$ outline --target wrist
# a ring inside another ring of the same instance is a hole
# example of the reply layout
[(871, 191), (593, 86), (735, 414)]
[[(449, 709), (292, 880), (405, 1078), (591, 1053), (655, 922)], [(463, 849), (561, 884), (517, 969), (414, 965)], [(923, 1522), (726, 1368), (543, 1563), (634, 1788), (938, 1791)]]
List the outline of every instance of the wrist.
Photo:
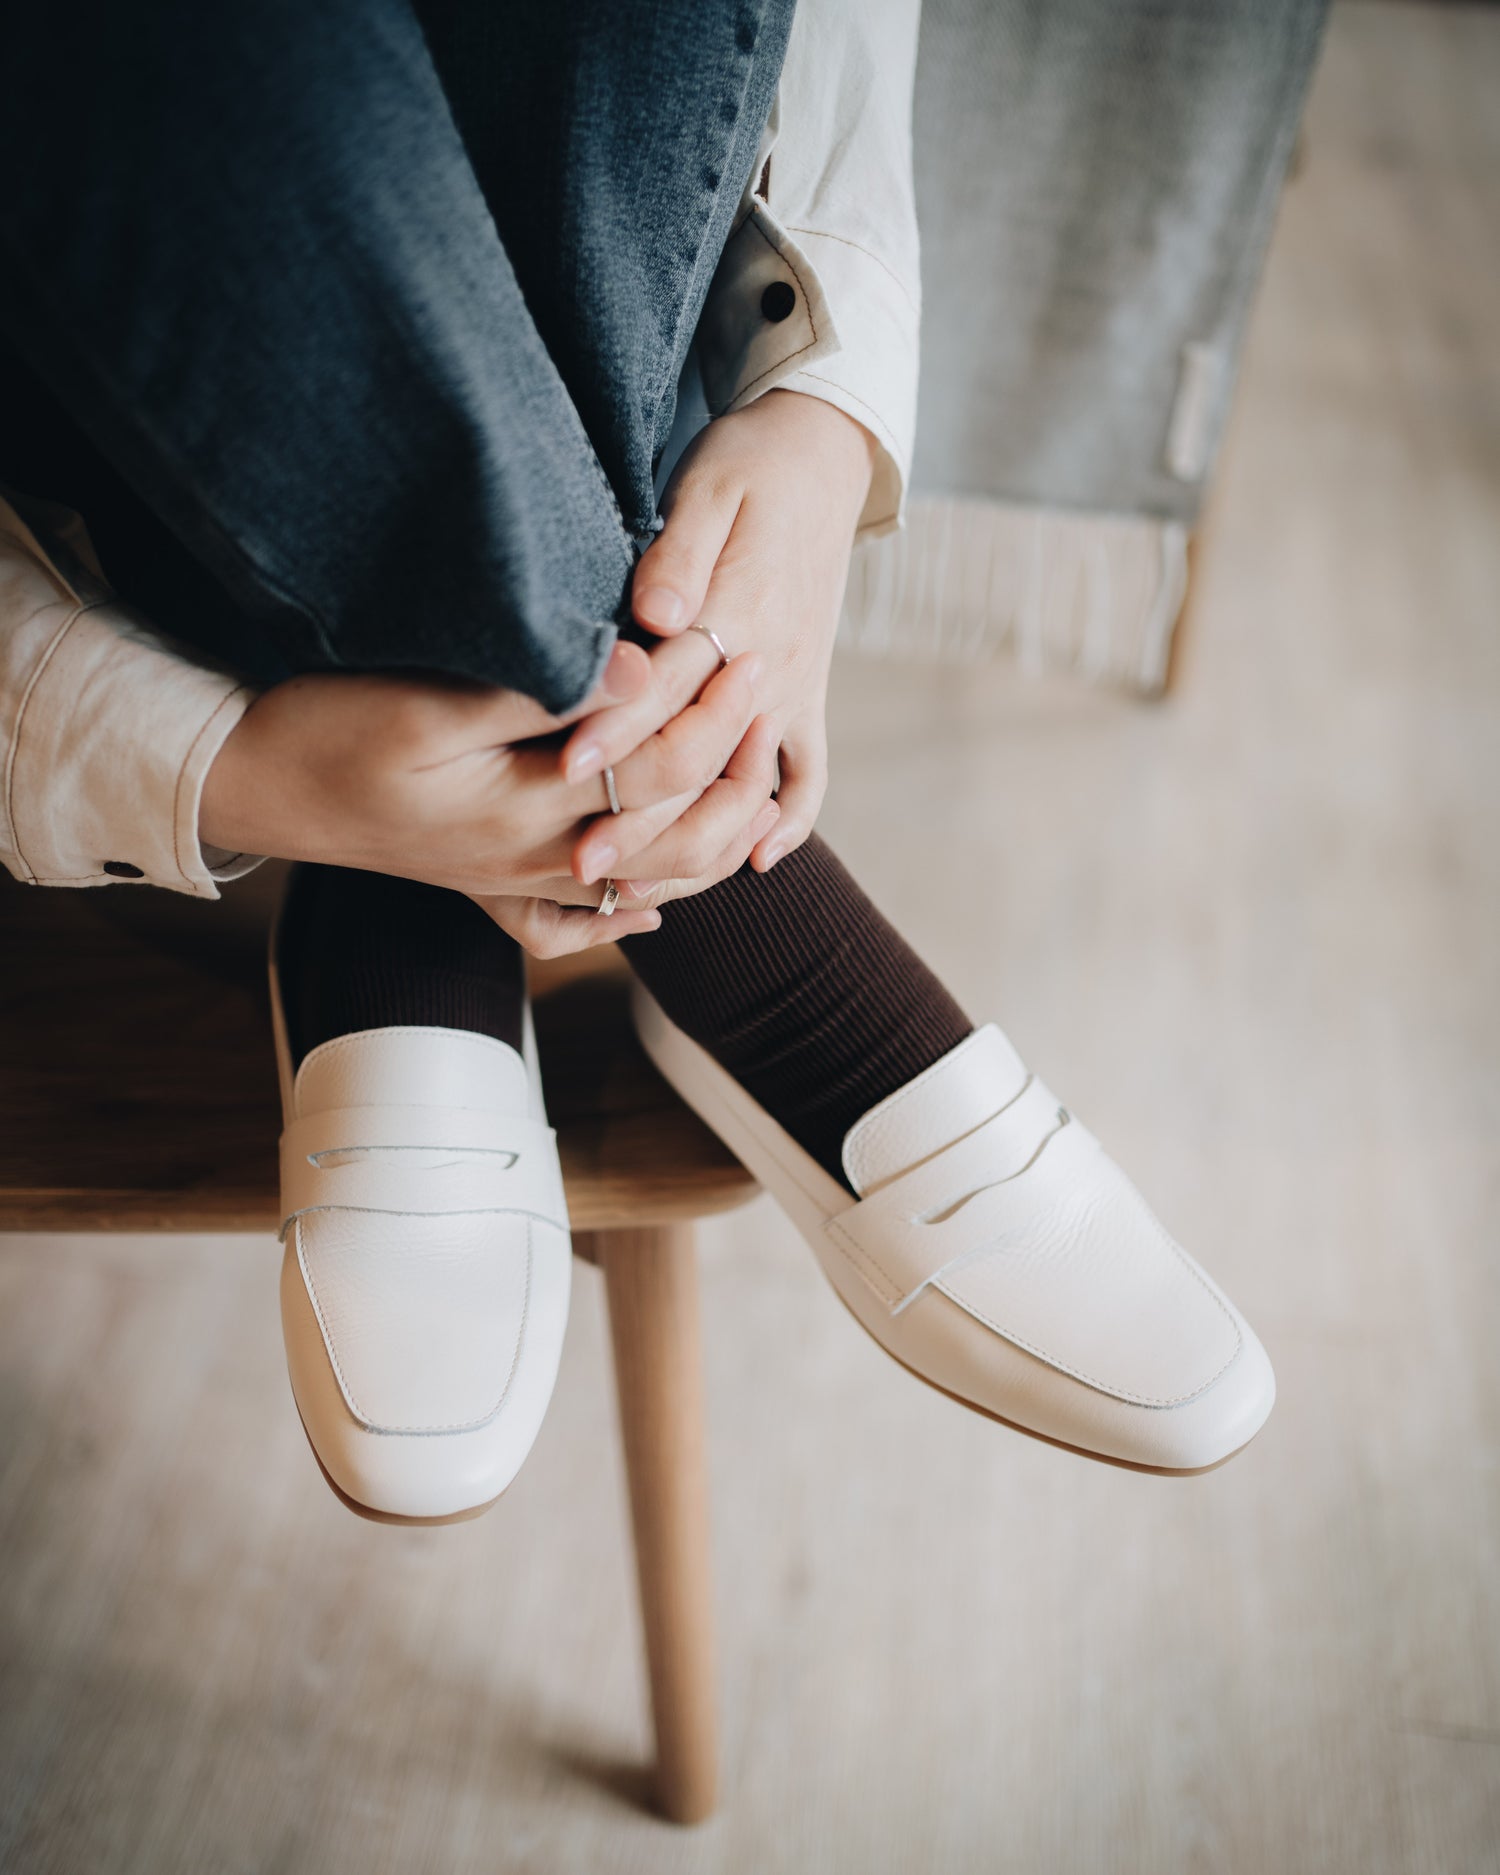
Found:
[(243, 758), (248, 710), (223, 743), (204, 777), (199, 803), (198, 834), (200, 845), (235, 852), (263, 850), (251, 832), (251, 817), (244, 812), (248, 790)]
[(289, 818), (281, 808), (289, 779), (269, 758), (273, 756), (265, 731), (265, 696), (254, 700), (224, 742), (205, 775), (199, 801), (197, 829), (200, 846), (277, 858), (307, 858), (299, 842), (288, 838)]
[(836, 405), (807, 391), (779, 388), (767, 393), (761, 403), (776, 409), (797, 427), (805, 446), (811, 446), (838, 477), (840, 485), (847, 490), (858, 514), (869, 493), (881, 447), (875, 434)]

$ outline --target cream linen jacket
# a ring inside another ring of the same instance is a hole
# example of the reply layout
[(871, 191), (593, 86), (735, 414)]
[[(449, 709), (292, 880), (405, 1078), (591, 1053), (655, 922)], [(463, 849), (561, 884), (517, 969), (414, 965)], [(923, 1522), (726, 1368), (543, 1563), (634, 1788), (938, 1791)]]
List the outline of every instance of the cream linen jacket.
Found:
[[(875, 475), (859, 531), (869, 538), (900, 525), (915, 428), (919, 303), (918, 245), (911, 167), (911, 111), (920, 0), (803, 0), (796, 14), (775, 105), (699, 325), (697, 348), (709, 409), (716, 415), (740, 408), (777, 387), (829, 401), (868, 428), (879, 445)], [(111, 593), (79, 517), (19, 498), (0, 502), (0, 863), (24, 883), (59, 886), (144, 882), (207, 898), (258, 860), (202, 848), (196, 829), (208, 769), (255, 693), (155, 632)]]

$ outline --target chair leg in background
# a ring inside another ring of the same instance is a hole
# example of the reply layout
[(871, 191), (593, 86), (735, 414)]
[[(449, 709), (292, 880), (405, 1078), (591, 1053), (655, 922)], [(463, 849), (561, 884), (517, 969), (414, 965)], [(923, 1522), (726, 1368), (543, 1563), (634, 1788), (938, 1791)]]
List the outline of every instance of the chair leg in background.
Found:
[(712, 1620), (713, 1602), (696, 1252), (691, 1224), (597, 1233), (584, 1251), (604, 1272), (656, 1738), (659, 1798), (664, 1814), (677, 1823), (697, 1823), (712, 1813), (716, 1796), (716, 1727)]

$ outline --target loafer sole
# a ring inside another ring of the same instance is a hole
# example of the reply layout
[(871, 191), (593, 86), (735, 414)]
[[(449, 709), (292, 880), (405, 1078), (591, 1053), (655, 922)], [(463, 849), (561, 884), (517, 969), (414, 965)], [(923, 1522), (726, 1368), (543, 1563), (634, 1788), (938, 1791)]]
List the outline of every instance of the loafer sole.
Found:
[(1065, 1441), (1006, 1417), (945, 1387), (908, 1363), (878, 1340), (835, 1287), (834, 1295), (863, 1334), (885, 1356), (926, 1387), (980, 1417), (1056, 1449), (1076, 1455), (1093, 1462), (1146, 1475), (1173, 1478), (1197, 1477), (1216, 1471), (1241, 1454), (1259, 1435), (1258, 1431), (1241, 1445), (1208, 1464), (1192, 1467), (1173, 1467), (1154, 1465), (1107, 1454)]

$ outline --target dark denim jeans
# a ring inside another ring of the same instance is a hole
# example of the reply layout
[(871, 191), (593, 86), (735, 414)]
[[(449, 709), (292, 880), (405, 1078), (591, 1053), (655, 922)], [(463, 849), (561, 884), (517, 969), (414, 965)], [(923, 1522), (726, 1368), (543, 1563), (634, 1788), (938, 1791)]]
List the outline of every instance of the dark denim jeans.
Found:
[(498, 9), (482, 0), (91, 0), (6, 10), (6, 110), (0, 114), (0, 481), (80, 507), (120, 591), (175, 634), (260, 676), (317, 668), (434, 670), (508, 685), (562, 708), (585, 694), (623, 618), (634, 553), (656, 524), (652, 473), (671, 426), (678, 376), (775, 93), (793, 0), (537, 0)]

